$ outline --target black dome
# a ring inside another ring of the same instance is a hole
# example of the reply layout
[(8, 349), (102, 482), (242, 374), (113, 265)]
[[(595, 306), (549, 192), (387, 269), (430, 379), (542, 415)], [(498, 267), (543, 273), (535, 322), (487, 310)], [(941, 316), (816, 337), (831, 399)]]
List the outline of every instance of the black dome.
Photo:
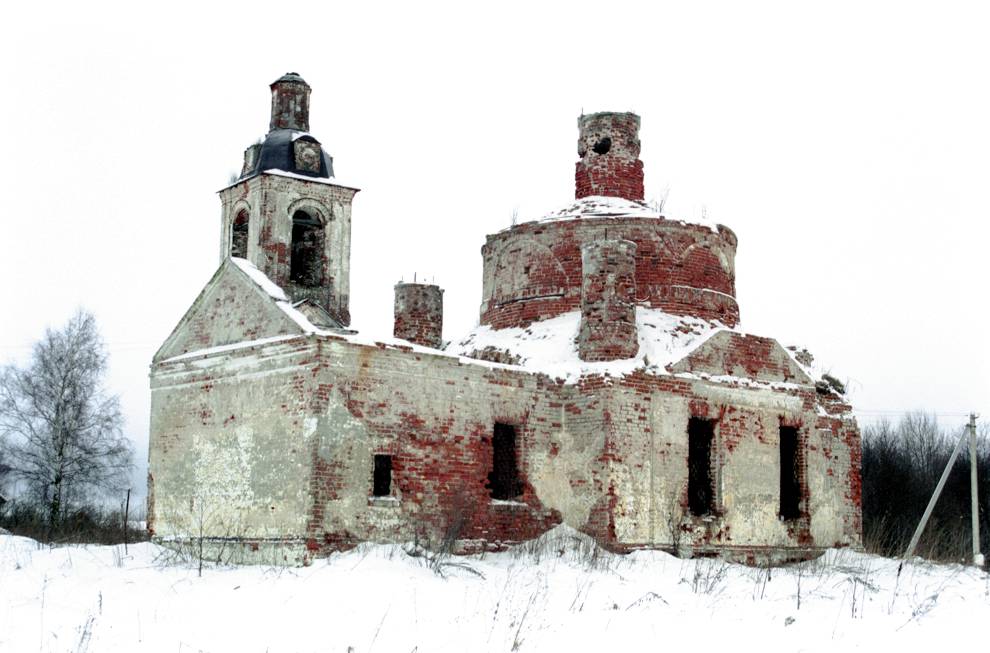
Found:
[(238, 181), (252, 177), (270, 169), (275, 169), (316, 178), (329, 178), (333, 177), (332, 157), (320, 146), (320, 169), (318, 173), (311, 170), (304, 170), (296, 167), (295, 148), (294, 143), (298, 140), (306, 140), (319, 144), (317, 140), (307, 133), (289, 129), (277, 129), (269, 132), (262, 143), (251, 148), (258, 148), (254, 158), (254, 166), (249, 169), (245, 167)]
[(271, 84), (273, 86), (278, 83), (285, 82), (300, 83), (308, 86), (304, 79), (296, 72), (288, 72)]

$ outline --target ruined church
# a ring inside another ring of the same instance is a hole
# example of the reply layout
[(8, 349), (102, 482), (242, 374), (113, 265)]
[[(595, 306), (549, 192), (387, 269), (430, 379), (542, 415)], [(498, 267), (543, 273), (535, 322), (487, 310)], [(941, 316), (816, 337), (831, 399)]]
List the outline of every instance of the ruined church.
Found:
[(433, 284), (399, 283), (394, 288), (394, 338), (378, 342), (348, 328), (352, 202), (359, 189), (337, 181), (333, 159), (309, 129), (310, 85), (292, 72), (272, 83), (270, 131), (262, 141), (246, 149), (239, 178), (221, 191), (220, 266), (155, 355), (151, 367), (148, 529), (164, 544), (196, 536), (236, 551), (236, 560), (298, 564), (364, 542), (448, 541), (459, 551), (493, 550), (534, 538), (561, 523), (588, 534), (610, 550), (663, 549), (684, 556), (717, 556), (754, 563), (807, 558), (826, 548), (861, 545), (860, 435), (840, 385), (817, 376), (809, 352), (740, 330), (735, 288), (736, 234), (724, 225), (669, 218), (645, 201), (637, 114), (597, 113), (579, 116), (574, 200), (556, 212), (488, 235), (482, 248), (483, 283), (478, 326), (447, 344), (442, 340), (443, 291)]

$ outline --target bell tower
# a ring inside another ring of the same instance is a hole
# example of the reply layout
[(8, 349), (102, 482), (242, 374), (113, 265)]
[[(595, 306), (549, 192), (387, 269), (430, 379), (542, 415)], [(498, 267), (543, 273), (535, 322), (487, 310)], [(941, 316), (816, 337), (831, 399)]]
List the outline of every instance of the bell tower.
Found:
[(309, 112), (311, 88), (299, 74), (289, 72), (271, 84), (271, 110), (270, 129), (266, 136), (245, 150), (241, 173), (237, 180), (219, 192), (222, 204), (221, 229), (221, 260), (229, 256), (247, 259), (287, 293), (294, 302), (310, 301), (324, 308), (342, 327), (350, 324), (349, 291), (351, 212), (352, 199), (359, 189), (339, 182), (334, 176), (332, 158), (309, 131)]

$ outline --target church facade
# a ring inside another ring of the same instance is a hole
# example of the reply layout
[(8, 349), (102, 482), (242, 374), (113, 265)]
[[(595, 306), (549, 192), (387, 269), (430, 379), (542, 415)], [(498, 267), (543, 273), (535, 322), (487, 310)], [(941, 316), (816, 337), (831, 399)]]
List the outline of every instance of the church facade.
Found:
[(442, 343), (443, 291), (433, 284), (399, 283), (395, 288), (394, 339), (375, 342), (348, 328), (351, 204), (358, 190), (336, 180), (332, 159), (309, 130), (310, 86), (291, 72), (273, 83), (270, 131), (264, 141), (247, 149), (240, 178), (221, 191), (221, 264), (152, 361), (148, 523), (154, 539), (167, 543), (198, 537), (235, 553), (234, 559), (296, 564), (363, 542), (443, 541), (460, 551), (494, 550), (533, 538), (562, 523), (587, 533), (613, 551), (652, 548), (755, 562), (808, 558), (829, 547), (861, 545), (860, 435), (840, 383), (816, 375), (810, 353), (740, 330), (735, 288), (736, 235), (725, 226), (669, 219), (644, 201), (638, 115), (600, 112), (580, 117), (575, 200), (559, 211), (488, 236), (482, 249), (483, 283), (479, 325), (458, 341)]

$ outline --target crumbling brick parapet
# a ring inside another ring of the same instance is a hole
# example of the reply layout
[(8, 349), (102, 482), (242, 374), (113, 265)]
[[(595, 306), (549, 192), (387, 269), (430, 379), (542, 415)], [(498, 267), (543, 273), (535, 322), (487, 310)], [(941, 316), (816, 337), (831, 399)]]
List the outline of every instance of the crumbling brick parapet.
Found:
[(442, 343), (443, 305), (443, 290), (436, 285), (415, 283), (400, 283), (395, 285), (394, 314), (394, 336), (425, 347), (440, 348)]

